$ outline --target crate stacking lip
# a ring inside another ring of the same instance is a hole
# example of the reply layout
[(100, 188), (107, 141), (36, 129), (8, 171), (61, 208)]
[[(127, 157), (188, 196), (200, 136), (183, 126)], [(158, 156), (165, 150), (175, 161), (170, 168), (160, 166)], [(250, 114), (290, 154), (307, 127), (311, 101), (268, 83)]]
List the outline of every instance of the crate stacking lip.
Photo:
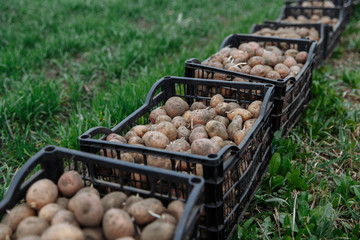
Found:
[[(140, 154), (144, 159), (144, 164), (147, 165), (147, 157), (152, 156), (160, 157), (171, 161), (171, 170), (191, 173), (196, 175), (200, 174), (197, 166), (202, 166), (202, 175), (205, 180), (205, 215), (200, 222), (201, 234), (201, 239), (230, 239), (247, 205), (261, 180), (271, 156), (271, 144), (273, 133), (271, 126), (271, 113), (273, 109), (273, 98), (274, 86), (270, 84), (264, 84), (229, 82), (180, 77), (165, 77), (155, 83), (149, 92), (143, 106), (138, 109), (113, 128), (97, 127), (90, 129), (79, 137), (80, 149), (87, 152), (98, 154), (102, 151), (110, 150), (115, 158), (121, 159), (121, 152), (128, 152)], [(252, 101), (257, 100), (263, 101), (259, 117), (247, 135), (238, 146), (225, 146), (216, 154), (211, 154), (204, 156), (186, 153), (167, 151), (162, 149), (105, 141), (105, 137), (112, 133), (123, 135), (135, 125), (150, 123), (149, 116), (151, 111), (164, 105), (167, 99), (174, 96), (181, 97), (190, 104), (196, 101), (202, 101), (208, 103), (213, 95), (223, 91), (227, 92), (224, 97), (226, 102), (237, 102), (243, 107), (247, 107)]]
[(286, 49), (295, 48), (299, 50), (308, 52), (308, 57), (303, 67), (296, 77), (287, 77), (284, 79), (279, 79), (275, 80), (263, 77), (256, 76), (204, 65), (196, 58), (192, 58), (186, 61), (185, 62), (185, 77), (192, 77), (214, 79), (217, 74), (221, 74), (226, 75), (226, 80), (231, 81), (238, 78), (251, 82), (268, 83), (275, 85), (274, 103), (275, 107), (272, 119), (273, 123), (273, 130), (278, 130), (282, 128), (282, 136), (286, 137), (295, 123), (295, 121), (298, 117), (295, 113), (299, 112), (298, 110), (303, 108), (303, 104), (300, 104), (305, 95), (306, 90), (311, 87), (314, 64), (314, 52), (316, 48), (316, 42), (303, 39), (293, 39), (273, 37), (256, 36), (249, 34), (231, 34), (223, 40), (220, 46), (220, 49), (227, 46), (232, 47), (237, 47), (242, 43), (246, 43), (252, 41), (258, 42), (259, 44), (276, 46), (282, 49), (284, 46)]
[[(191, 175), (187, 175), (162, 169), (125, 162), (87, 153), (54, 146), (46, 146), (26, 162), (13, 178), (9, 187), (3, 199), (0, 203), (0, 217), (24, 198), (27, 190), (35, 181), (46, 178), (50, 179), (56, 184), (58, 179), (65, 170), (76, 170), (82, 175), (85, 185), (90, 187), (91, 183), (102, 194), (108, 193), (109, 189), (118, 191), (122, 191), (134, 194), (138, 194), (143, 197), (153, 197), (159, 199), (166, 205), (173, 200), (181, 200), (185, 202), (185, 206), (183, 214), (177, 226), (173, 239), (179, 240), (186, 239), (198, 239), (200, 232), (199, 233), (198, 223), (203, 205), (204, 179)], [(129, 179), (124, 172), (142, 175), (146, 180), (141, 180), (135, 184), (130, 184)], [(115, 169), (119, 170), (119, 174), (110, 176), (98, 171), (99, 166), (105, 169)], [(176, 197), (170, 190), (175, 189), (183, 197)], [(146, 184), (150, 186), (147, 190), (138, 187), (139, 184)]]
[(286, 18), (290, 16), (297, 17), (302, 15), (308, 18), (315, 14), (321, 17), (323, 16), (327, 16), (331, 18), (337, 18), (338, 20), (334, 27), (331, 26), (328, 36), (326, 49), (326, 58), (330, 57), (335, 48), (340, 42), (340, 38), (342, 33), (345, 29), (347, 23), (344, 19), (345, 14), (343, 8), (338, 6), (334, 8), (314, 7), (306, 7), (292, 6), (288, 1), (282, 8), (280, 15), (277, 21), (281, 21)]
[[(261, 29), (268, 28), (273, 29), (271, 30), (276, 30), (280, 28), (305, 28), (309, 29), (313, 28), (318, 31), (320, 39), (317, 42), (317, 46), (314, 52), (315, 57), (314, 58), (314, 63), (317, 68), (321, 67), (322, 63), (326, 58), (326, 49), (328, 37), (329, 32), (331, 31), (331, 27), (322, 23), (306, 23), (302, 24), (286, 23), (282, 23), (274, 21), (266, 20), (265, 20), (263, 24), (254, 24), (251, 29), (249, 33), (255, 35), (254, 33), (261, 30)], [(306, 39), (308, 38), (303, 38)]]

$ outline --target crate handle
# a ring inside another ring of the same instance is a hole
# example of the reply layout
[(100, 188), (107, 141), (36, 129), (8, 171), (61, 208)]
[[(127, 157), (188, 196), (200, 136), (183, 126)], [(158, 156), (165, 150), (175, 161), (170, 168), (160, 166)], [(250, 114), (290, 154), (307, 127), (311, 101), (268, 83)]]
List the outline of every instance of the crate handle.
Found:
[(111, 130), (105, 127), (97, 126), (99, 127), (94, 127), (90, 129), (83, 134), (79, 137), (79, 140), (92, 138), (100, 134), (108, 135), (114, 132), (111, 131)]

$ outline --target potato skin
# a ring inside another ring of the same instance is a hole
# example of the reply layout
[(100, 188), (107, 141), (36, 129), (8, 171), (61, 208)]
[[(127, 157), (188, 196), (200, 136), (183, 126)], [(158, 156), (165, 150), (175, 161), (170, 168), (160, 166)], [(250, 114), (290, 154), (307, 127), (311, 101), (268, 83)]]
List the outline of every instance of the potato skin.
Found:
[(170, 142), (168, 138), (165, 134), (155, 131), (150, 131), (146, 133), (145, 133), (143, 137), (143, 138), (145, 145), (145, 146), (157, 148), (165, 149), (166, 147)]
[(15, 231), (21, 221), (26, 218), (31, 216), (35, 216), (35, 210), (29, 207), (26, 203), (23, 203), (16, 206), (12, 209), (10, 211), (3, 219), (1, 223), (8, 226), (13, 230), (11, 231)]
[(58, 211), (54, 216), (51, 221), (51, 225), (54, 225), (64, 223), (68, 223), (73, 225), (77, 227), (80, 227), (78, 222), (76, 221), (74, 213), (71, 211), (63, 209), (63, 210)]
[(198, 128), (193, 129), (193, 131), (191, 131), (189, 138), (189, 142), (191, 143), (198, 139), (207, 138), (208, 138), (208, 134), (206, 130), (203, 128), (198, 127)]
[(209, 154), (216, 154), (219, 150), (220, 152), (220, 146), (209, 139), (196, 139), (191, 145), (191, 153), (194, 154), (205, 156)]
[(99, 225), (101, 221), (104, 212), (103, 209), (100, 198), (96, 195), (91, 193), (82, 193), (80, 194), (75, 196), (74, 199), (74, 213), (75, 217), (79, 223), (83, 226), (90, 227), (95, 227)]
[(105, 212), (111, 208), (121, 208), (123, 207), (123, 203), (126, 201), (127, 197), (125, 193), (119, 191), (115, 191), (105, 195), (101, 200), (101, 202), (104, 212)]
[(50, 203), (41, 208), (39, 212), (38, 211), (38, 216), (43, 219), (50, 223), (52, 219), (56, 214), (59, 211), (65, 208), (55, 203)]
[(60, 223), (62, 224), (57, 224), (50, 227), (41, 235), (41, 239), (44, 240), (61, 240), (66, 239), (79, 240), (83, 240), (84, 236), (81, 230), (78, 228), (70, 224), (66, 223)]
[(97, 228), (86, 228), (82, 229), (83, 234), (84, 236), (84, 240), (103, 240), (104, 238), (102, 231), (103, 230), (99, 227)]
[(219, 103), (224, 102), (224, 98), (221, 94), (217, 94), (213, 96), (210, 101), (210, 106), (213, 108), (215, 108)]
[(28, 190), (26, 194), (26, 201), (29, 206), (34, 209), (38, 210), (44, 206), (49, 203), (52, 203), (56, 201), (58, 194), (58, 189), (56, 185), (51, 180), (47, 179), (41, 179), (32, 184)]
[(185, 207), (185, 203), (179, 200), (173, 200), (168, 206), (166, 212), (171, 214), (172, 215), (179, 221), (183, 213)]
[(71, 197), (79, 190), (84, 187), (84, 184), (81, 175), (77, 172), (72, 170), (66, 172), (61, 175), (57, 183), (58, 188), (60, 193), (64, 196), (67, 197)]
[(176, 229), (174, 225), (170, 223), (157, 220), (157, 221), (154, 222), (147, 225), (143, 230), (141, 236), (141, 240), (172, 240)]
[(0, 240), (2, 240), (11, 239), (13, 231), (12, 230), (10, 227), (4, 224), (0, 224)]
[(262, 104), (262, 101), (256, 100), (257, 101), (253, 101), (248, 107), (248, 111), (256, 118), (258, 118), (259, 117)]
[(212, 120), (206, 124), (206, 130), (210, 138), (215, 137), (213, 136), (218, 136), (222, 138), (223, 140), (227, 140), (228, 138), (228, 134), (227, 134), (225, 125), (218, 121)]
[(135, 233), (135, 228), (133, 223), (128, 213), (123, 210), (114, 208), (112, 208), (107, 211), (104, 215), (104, 217), (102, 221), (103, 231), (106, 238), (106, 239), (111, 240), (123, 237), (129, 236), (133, 236)]
[(150, 112), (150, 116), (149, 116), (151, 123), (155, 124), (154, 123), (156, 122), (156, 118), (161, 115), (167, 115), (166, 111), (165, 110), (161, 108), (157, 108)]
[(195, 110), (190, 112), (190, 124), (192, 120), (192, 124), (194, 125), (199, 124), (206, 125), (207, 122), (211, 120), (211, 115), (209, 111), (205, 109), (198, 109), (200, 110)]
[(185, 111), (189, 109), (189, 107), (188, 105), (182, 98), (178, 97), (170, 97), (165, 103), (164, 108), (167, 114), (172, 118), (176, 117), (174, 116), (179, 116), (183, 115)]
[(155, 217), (151, 215), (148, 211), (151, 211), (156, 214), (160, 215), (164, 212), (164, 208), (163, 205), (160, 200), (159, 200), (155, 198), (147, 198), (145, 199), (134, 203), (129, 207), (128, 212), (131, 216), (135, 218), (135, 220), (136, 224), (143, 225), (147, 224), (155, 220)]
[(36, 235), (40, 236), (49, 226), (49, 223), (45, 220), (41, 218), (33, 216), (32, 216), (25, 218), (18, 226), (15, 233), (17, 238), (19, 238), (31, 235)]
[(157, 126), (156, 131), (163, 133), (166, 137), (167, 136), (170, 142), (175, 140), (177, 137), (177, 130), (175, 126), (170, 122), (160, 122)]

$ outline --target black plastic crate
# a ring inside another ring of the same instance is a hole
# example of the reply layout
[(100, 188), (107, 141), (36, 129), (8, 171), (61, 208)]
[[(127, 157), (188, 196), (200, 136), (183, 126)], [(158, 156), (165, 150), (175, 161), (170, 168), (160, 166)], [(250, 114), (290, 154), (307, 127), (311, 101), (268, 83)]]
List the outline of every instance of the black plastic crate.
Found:
[[(40, 179), (47, 178), (57, 183), (58, 179), (65, 170), (74, 170), (79, 172), (82, 176), (86, 186), (93, 185), (103, 195), (113, 190), (122, 191), (126, 193), (137, 194), (143, 197), (153, 197), (159, 199), (166, 205), (173, 200), (181, 200), (185, 202), (185, 208), (182, 216), (177, 226), (174, 239), (178, 240), (187, 239), (199, 239), (200, 231), (198, 224), (200, 217), (200, 213), (203, 206), (204, 180), (200, 177), (178, 173), (162, 169), (119, 161), (87, 153), (53, 146), (47, 146), (41, 150), (24, 164), (14, 177), (3, 199), (0, 203), (0, 218), (24, 198), (27, 190), (34, 182)], [(124, 172), (135, 174), (139, 174), (140, 180), (134, 183)], [(103, 170), (118, 170), (118, 174), (110, 174), (103, 171), (98, 171), (99, 167)], [(137, 187), (137, 185), (148, 185), (146, 189)]]
[(326, 58), (326, 47), (327, 43), (326, 42), (328, 38), (328, 35), (331, 29), (330, 26), (318, 23), (319, 24), (300, 24), (282, 23), (274, 21), (265, 20), (263, 24), (254, 24), (250, 30), (250, 34), (254, 34), (257, 31), (259, 31), (264, 28), (269, 28), (275, 30), (279, 29), (280, 28), (303, 28), (301, 27), (308, 28), (308, 29), (313, 28), (319, 32), (319, 38), (320, 38), (317, 42), (317, 46), (314, 52), (315, 57), (314, 58), (314, 63), (317, 68), (321, 67), (322, 63)]
[[(176, 166), (186, 165), (188, 173), (198, 174), (196, 167), (190, 171), (191, 166), (201, 165), (205, 182), (205, 216), (200, 226), (202, 230), (201, 239), (229, 239), (244, 211), (247, 205), (246, 201), (250, 199), (248, 195), (257, 189), (253, 185), (258, 183), (265, 169), (272, 154), (271, 149), (271, 143), (273, 135), (271, 124), (271, 114), (274, 106), (273, 101), (274, 86), (269, 84), (259, 84), (217, 81), (179, 77), (165, 77), (154, 84), (147, 97), (144, 105), (126, 118), (111, 130), (104, 127), (96, 127), (87, 131), (79, 137), (80, 150), (97, 154), (108, 149), (120, 160), (120, 151), (142, 154), (146, 166), (146, 156), (158, 156), (171, 161), (171, 167), (173, 171), (180, 171)], [(168, 151), (154, 148), (105, 141), (105, 136), (114, 133), (123, 135), (135, 125), (150, 123), (149, 115), (152, 110), (161, 106), (171, 97), (176, 96), (183, 98), (190, 104), (196, 101), (202, 100), (208, 103), (213, 95), (222, 92), (229, 93), (224, 96), (226, 102), (237, 102), (243, 107), (247, 107), (253, 100), (263, 100), (260, 116), (239, 146), (225, 146), (216, 154), (210, 154), (206, 156)]]
[[(350, 18), (353, 12), (353, 7), (355, 4), (353, 0), (331, 0), (331, 2), (333, 2), (336, 7), (340, 7), (343, 9), (344, 13), (344, 20), (346, 23), (347, 24), (350, 20)], [(302, 6), (302, 3), (305, 2), (317, 2), (321, 4), (322, 2), (322, 5), (318, 7), (324, 7), (324, 5), (323, 3), (327, 0), (297, 0), (295, 1), (287, 1), (286, 5), (287, 4), (294, 6)]]
[(274, 105), (275, 105), (273, 116), (273, 130), (275, 131), (281, 128), (283, 137), (286, 137), (294, 124), (294, 113), (299, 108), (303, 108), (299, 104), (303, 97), (304, 99), (306, 87), (311, 87), (312, 78), (312, 74), (314, 67), (314, 52), (316, 48), (316, 42), (303, 39), (291, 39), (271, 37), (256, 36), (248, 34), (232, 34), (225, 38), (221, 44), (220, 49), (227, 46), (233, 47), (237, 47), (242, 43), (253, 41), (266, 45), (278, 46), (281, 50), (284, 47), (288, 49), (295, 48), (301, 51), (308, 51), (308, 58), (304, 66), (296, 77), (287, 77), (283, 79), (274, 80), (272, 79), (245, 74), (219, 68), (202, 65), (200, 61), (194, 58), (190, 59), (185, 62), (185, 77), (195, 77), (212, 79), (216, 78), (216, 74), (222, 74), (226, 75), (227, 81), (231, 81), (236, 78), (240, 78), (252, 82), (269, 83), (275, 85)]
[(297, 17), (301, 15), (306, 16), (304, 17), (310, 18), (314, 14), (321, 16), (327, 16), (331, 18), (337, 18), (338, 20), (337, 24), (333, 27), (331, 25), (331, 30), (329, 31), (328, 38), (326, 41), (327, 44), (326, 49), (326, 58), (330, 57), (335, 48), (340, 42), (340, 38), (342, 33), (345, 29), (346, 25), (344, 18), (344, 10), (340, 7), (331, 8), (313, 7), (307, 7), (291, 6), (287, 1), (287, 4), (283, 6), (280, 16), (278, 19), (279, 22), (286, 18), (290, 16)]

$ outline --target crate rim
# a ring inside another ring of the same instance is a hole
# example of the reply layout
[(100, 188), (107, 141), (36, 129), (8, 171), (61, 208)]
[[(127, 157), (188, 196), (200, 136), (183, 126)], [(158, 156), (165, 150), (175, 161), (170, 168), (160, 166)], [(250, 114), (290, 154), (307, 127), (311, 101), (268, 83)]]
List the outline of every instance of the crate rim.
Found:
[[(272, 101), (273, 94), (275, 88), (273, 84), (263, 83), (226, 82), (219, 80), (210, 80), (194, 78), (181, 77), (165, 76), (155, 83), (149, 91), (145, 103), (131, 114), (125, 118), (121, 122), (111, 129), (100, 126), (92, 128), (80, 135), (78, 139), (81, 146), (86, 140), (87, 144), (100, 146), (107, 145), (106, 147), (116, 150), (117, 148), (128, 149), (132, 151), (144, 154), (150, 154), (163, 157), (171, 158), (186, 159), (192, 158), (192, 162), (204, 164), (208, 166), (217, 166), (222, 163), (224, 156), (230, 152), (235, 152), (232, 156), (225, 161), (229, 161), (237, 157), (239, 153), (243, 151), (248, 140), (254, 133), (265, 117), (269, 102)], [(118, 128), (123, 125), (139, 112), (143, 111), (148, 105), (152, 103), (151, 99), (159, 86), (160, 87), (163, 82), (167, 81), (174, 82), (174, 80), (179, 80), (195, 84), (207, 83), (212, 85), (216, 84), (220, 86), (233, 86), (231, 85), (258, 87), (259, 89), (263, 88), (267, 89), (263, 99), (267, 101), (267, 104), (263, 104), (261, 108), (260, 115), (250, 131), (239, 145), (235, 146), (225, 146), (216, 154), (210, 154), (206, 156), (171, 151), (144, 146), (139, 146), (125, 143), (111, 142), (110, 145), (108, 141), (102, 140), (91, 138), (99, 134), (105, 134), (116, 133)]]

